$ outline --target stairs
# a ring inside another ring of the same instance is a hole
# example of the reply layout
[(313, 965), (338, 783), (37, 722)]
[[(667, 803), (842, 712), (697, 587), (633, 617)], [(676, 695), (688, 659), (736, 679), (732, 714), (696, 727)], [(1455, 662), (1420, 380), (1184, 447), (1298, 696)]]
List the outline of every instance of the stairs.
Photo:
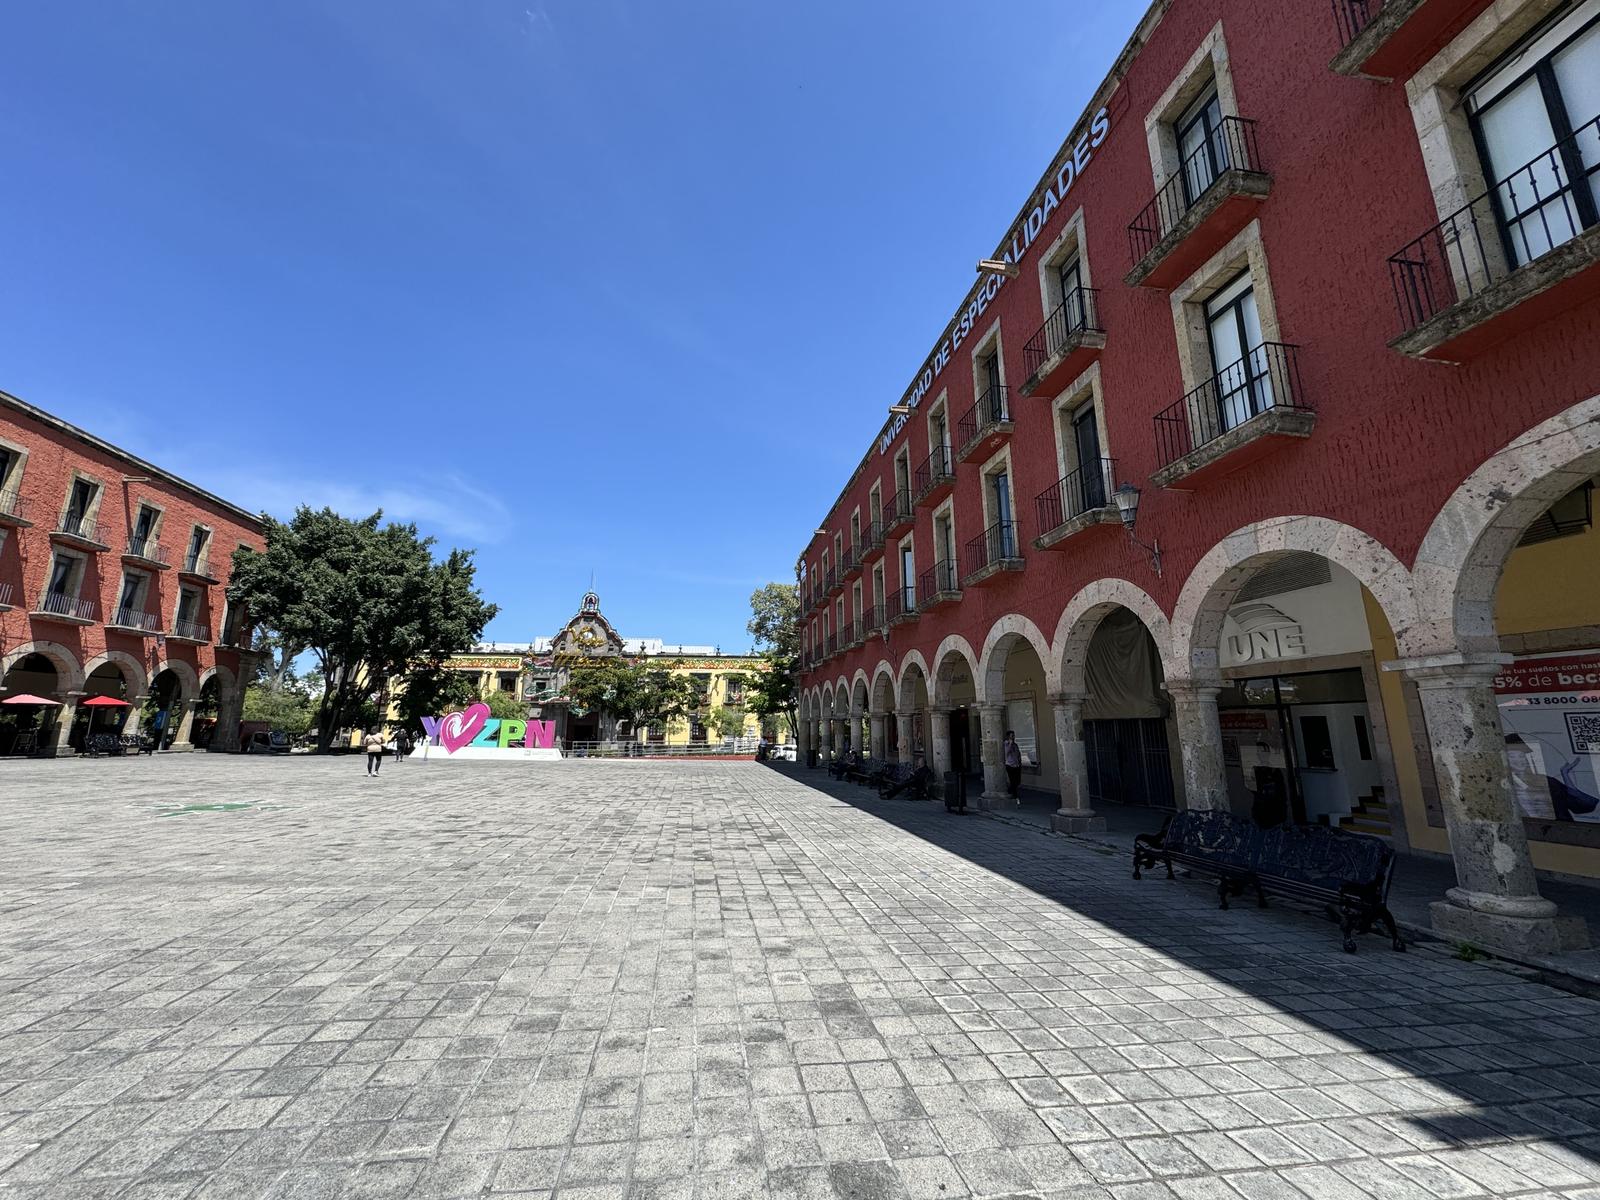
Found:
[(1339, 828), (1352, 832), (1387, 838), (1392, 837), (1392, 826), (1390, 810), (1381, 788), (1375, 788), (1372, 794), (1362, 798), (1351, 813), (1340, 818)]

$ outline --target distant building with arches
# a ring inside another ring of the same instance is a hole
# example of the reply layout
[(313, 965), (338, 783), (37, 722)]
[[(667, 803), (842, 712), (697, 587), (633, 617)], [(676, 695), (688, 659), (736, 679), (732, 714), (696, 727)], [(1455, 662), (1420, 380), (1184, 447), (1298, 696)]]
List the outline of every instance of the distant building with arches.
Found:
[[(0, 703), (0, 752), (67, 756), (81, 751), (91, 730), (157, 736), (165, 750), (236, 749), (244, 683), (255, 667), (248, 616), (225, 597), (236, 548), (263, 549), (265, 532), (258, 516), (9, 394), (0, 393), (0, 702), (29, 694), (54, 703), (53, 707)], [(84, 706), (96, 697), (125, 701), (127, 708)]]

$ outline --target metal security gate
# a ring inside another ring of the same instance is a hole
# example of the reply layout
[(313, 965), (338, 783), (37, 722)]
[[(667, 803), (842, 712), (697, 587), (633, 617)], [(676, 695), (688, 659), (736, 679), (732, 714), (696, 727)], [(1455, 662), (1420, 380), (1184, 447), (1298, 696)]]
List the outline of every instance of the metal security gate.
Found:
[(1166, 808), (1174, 808), (1175, 802), (1165, 721), (1160, 718), (1088, 720), (1083, 724), (1091, 796), (1094, 802)]

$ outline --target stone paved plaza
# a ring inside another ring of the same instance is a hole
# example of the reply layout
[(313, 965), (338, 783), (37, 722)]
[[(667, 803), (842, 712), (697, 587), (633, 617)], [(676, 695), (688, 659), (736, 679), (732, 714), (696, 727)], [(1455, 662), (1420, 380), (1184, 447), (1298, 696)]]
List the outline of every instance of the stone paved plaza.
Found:
[(372, 781), (355, 760), (192, 757), (0, 763), (0, 1197), (95, 1197), (831, 1197), (1383, 1198), (1600, 1195), (1600, 1004), (1435, 952), (1394, 953), (1376, 936), (1348, 957), (1327, 921), (1278, 909), (1218, 912), (1208, 888), (1130, 877), (1123, 858), (979, 817), (958, 817), (746, 763), (390, 764)]

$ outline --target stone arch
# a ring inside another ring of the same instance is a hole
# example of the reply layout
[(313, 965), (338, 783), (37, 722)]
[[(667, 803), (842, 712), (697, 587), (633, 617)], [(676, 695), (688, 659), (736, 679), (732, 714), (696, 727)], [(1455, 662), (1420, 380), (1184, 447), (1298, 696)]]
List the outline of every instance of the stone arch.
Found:
[(31, 641), (20, 646), (0, 657), (0, 680), (18, 663), (33, 653), (49, 659), (56, 670), (59, 682), (63, 691), (82, 691), (86, 675), (72, 651), (56, 643), (47, 641)]
[(1008, 614), (996, 620), (986, 637), (979, 660), (979, 669), (974, 678), (979, 685), (978, 698), (980, 703), (1002, 703), (1006, 668), (1010, 655), (1019, 644), (1031, 645), (1044, 672), (1047, 693), (1057, 692), (1059, 675), (1049, 643), (1033, 622), (1022, 615)]
[(1402, 636), (1396, 631), (1401, 656), (1412, 657), (1460, 651), (1467, 653), (1499, 652), (1499, 641), (1495, 626), (1495, 598), (1505, 564), (1525, 529), (1550, 505), (1600, 471), (1600, 395), (1573, 406), (1533, 427), (1486, 460), (1460, 485), (1441, 508), (1423, 539), (1412, 572), (1417, 602), (1417, 623)]
[[(910, 712), (915, 711), (915, 687), (917, 680), (921, 680), (926, 691), (931, 674), (926, 663), (919, 650), (911, 650), (903, 656), (896, 681), (897, 711)], [(912, 671), (918, 672), (914, 677)]]
[(151, 671), (149, 679), (152, 684), (164, 671), (171, 670), (179, 683), (179, 700), (192, 701), (198, 695), (200, 682), (193, 666), (183, 660), (165, 659)]
[(869, 712), (870, 696), (870, 685), (865, 670), (858, 668), (851, 682), (849, 692), (850, 702), (849, 715), (856, 717), (864, 716)]
[(940, 644), (934, 656), (934, 663), (932, 704), (936, 707), (948, 707), (955, 667), (963, 661), (971, 672), (976, 690), (978, 678), (978, 658), (965, 638), (956, 633), (946, 637)]
[(1184, 583), (1171, 619), (1172, 654), (1169, 668), (1176, 677), (1216, 678), (1219, 670), (1219, 645), (1224, 617), (1238, 589), (1261, 568), (1292, 553), (1313, 553), (1345, 569), (1367, 588), (1382, 609), (1397, 640), (1411, 638), (1418, 622), (1411, 574), (1386, 546), (1364, 531), (1328, 518), (1308, 516), (1279, 516), (1247, 525), (1222, 540), (1201, 558)]
[(116, 666), (122, 675), (130, 697), (143, 696), (147, 690), (149, 678), (143, 663), (132, 654), (118, 650), (108, 650), (90, 659), (83, 667), (85, 681), (100, 667), (109, 663)]
[(1049, 660), (1057, 666), (1056, 685), (1067, 694), (1082, 694), (1086, 691), (1085, 668), (1093, 635), (1105, 617), (1118, 608), (1125, 608), (1138, 617), (1155, 644), (1164, 676), (1174, 676), (1169, 620), (1162, 609), (1142, 588), (1122, 578), (1110, 577), (1093, 581), (1080, 590), (1068, 603), (1058, 620)]
[(869, 699), (871, 711), (878, 714), (893, 713), (897, 710), (897, 692), (895, 674), (892, 666), (887, 660), (880, 660), (873, 672), (870, 686)]
[(826, 719), (832, 716), (834, 705), (832, 685), (828, 684), (823, 686), (819, 695), (819, 707), (818, 714), (821, 718)]

